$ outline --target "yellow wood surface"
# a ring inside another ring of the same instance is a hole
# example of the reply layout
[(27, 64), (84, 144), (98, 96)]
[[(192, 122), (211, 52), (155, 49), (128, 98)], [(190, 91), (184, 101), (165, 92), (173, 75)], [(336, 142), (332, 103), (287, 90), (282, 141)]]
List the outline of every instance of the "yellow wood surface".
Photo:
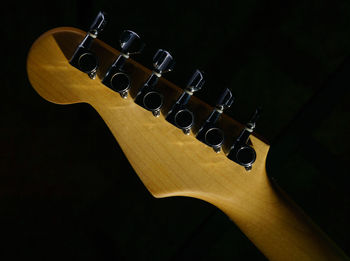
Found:
[[(270, 260), (346, 260), (345, 256), (309, 221), (307, 217), (273, 186), (266, 175), (265, 164), (269, 146), (255, 135), (251, 135), (251, 143), (257, 154), (257, 159), (250, 172), (228, 159), (225, 153), (243, 126), (224, 114), (218, 125), (225, 130), (226, 140), (223, 152), (216, 154), (213, 150), (197, 140), (192, 132), (187, 136), (165, 120), (164, 116), (177, 98), (181, 91), (178, 87), (162, 78), (157, 87), (165, 96), (165, 105), (159, 118), (155, 118), (152, 114), (133, 102), (133, 98), (152, 71), (131, 60), (125, 67), (132, 80), (132, 84), (129, 98), (123, 100), (119, 94), (104, 86), (101, 81), (108, 67), (120, 52), (96, 39), (91, 49), (98, 55), (101, 64), (95, 80), (91, 80), (86, 74), (71, 66), (68, 62), (76, 47), (85, 36), (85, 32), (72, 28), (56, 28), (42, 35), (33, 45), (28, 55), (27, 68), (29, 79), (33, 87), (44, 98), (57, 104), (68, 104), (82, 102), (90, 104), (105, 121), (137, 174), (147, 188), (155, 197), (186, 196), (202, 199), (215, 205), (225, 212)], [(195, 133), (213, 108), (192, 96), (189, 106), (196, 116)]]

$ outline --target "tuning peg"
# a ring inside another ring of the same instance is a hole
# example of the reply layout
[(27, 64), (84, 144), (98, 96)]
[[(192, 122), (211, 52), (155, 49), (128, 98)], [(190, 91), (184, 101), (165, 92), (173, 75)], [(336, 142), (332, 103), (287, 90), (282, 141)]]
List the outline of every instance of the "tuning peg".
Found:
[(129, 76), (125, 73), (123, 69), (126, 61), (129, 57), (130, 54), (135, 54), (141, 52), (144, 47), (144, 43), (143, 43), (138, 35), (134, 31), (126, 30), (121, 33), (120, 40), (121, 52), (120, 54), (109, 68), (107, 72), (102, 81), (103, 84), (120, 94), (122, 98), (127, 98), (128, 94), (128, 90), (130, 89), (130, 80)]
[(135, 98), (135, 103), (152, 112), (155, 117), (158, 117), (160, 114), (160, 110), (163, 104), (163, 95), (159, 92), (154, 89), (159, 79), (163, 75), (161, 74), (172, 70), (175, 63), (172, 57), (169, 52), (165, 51), (166, 50), (159, 49), (156, 53), (153, 58), (153, 62), (154, 70), (150, 76), (141, 88), (137, 94)]
[(175, 62), (173, 59), (173, 58), (170, 53), (162, 49), (159, 49), (156, 53), (153, 58), (153, 65), (155, 69), (154, 71), (160, 74), (167, 72), (172, 71), (175, 64)]
[(213, 148), (216, 153), (220, 152), (222, 145), (224, 141), (224, 135), (223, 131), (215, 126), (216, 123), (225, 109), (227, 109), (234, 103), (234, 98), (230, 90), (226, 88), (219, 98), (215, 108), (214, 109), (206, 121), (197, 133), (196, 138), (207, 145)]
[(194, 116), (192, 112), (186, 108), (186, 106), (194, 92), (201, 89), (205, 81), (202, 72), (198, 70), (196, 70), (190, 79), (182, 95), (181, 95), (167, 115), (166, 120), (174, 125), (179, 128), (183, 130), (184, 133), (188, 135), (193, 124), (194, 120)]
[(227, 157), (240, 165), (244, 166), (247, 171), (251, 170), (252, 166), (256, 159), (256, 153), (254, 149), (250, 146), (247, 144), (249, 139), (250, 134), (251, 134), (256, 126), (256, 122), (259, 117), (261, 112), (261, 108), (257, 108), (256, 110), (246, 125), (246, 126), (242, 131), (230, 149), (230, 151), (227, 156)]
[(70, 61), (70, 64), (88, 75), (91, 79), (95, 79), (98, 66), (98, 60), (96, 56), (90, 49), (93, 41), (104, 28), (106, 23), (106, 14), (103, 12), (99, 12), (97, 16), (93, 22), (87, 34), (83, 40), (78, 46), (75, 51)]

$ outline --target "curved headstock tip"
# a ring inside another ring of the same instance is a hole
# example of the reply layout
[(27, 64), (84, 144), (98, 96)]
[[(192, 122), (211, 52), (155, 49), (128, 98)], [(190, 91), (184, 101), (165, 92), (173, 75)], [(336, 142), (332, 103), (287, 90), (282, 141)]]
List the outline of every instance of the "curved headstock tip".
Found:
[[(31, 47), (27, 57), (27, 65), (26, 63), (28, 77), (31, 84), (38, 94), (48, 101), (59, 104), (68, 104), (82, 102), (84, 101), (82, 93), (82, 86), (87, 86), (91, 85), (90, 79), (83, 73), (73, 68), (69, 63), (69, 58), (74, 51), (74, 49), (84, 35), (84, 32), (74, 28), (64, 27), (60, 27), (51, 30), (43, 34), (35, 41)], [(65, 41), (68, 43), (76, 43), (73, 46), (65, 45)], [(73, 34), (70, 32), (76, 32)]]

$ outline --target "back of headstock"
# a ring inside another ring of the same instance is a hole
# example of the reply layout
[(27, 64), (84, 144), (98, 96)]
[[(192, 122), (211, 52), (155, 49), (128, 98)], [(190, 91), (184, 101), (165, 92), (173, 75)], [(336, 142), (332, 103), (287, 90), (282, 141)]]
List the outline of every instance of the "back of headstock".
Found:
[[(153, 72), (129, 58), (130, 54), (139, 52), (143, 45), (132, 45), (130, 38), (138, 42), (139, 37), (136, 33), (129, 31), (123, 32), (120, 42), (121, 52), (95, 38), (105, 25), (104, 14), (100, 12), (88, 32), (68, 27), (57, 28), (43, 34), (31, 47), (27, 61), (27, 69), (29, 80), (36, 91), (44, 98), (54, 103), (65, 104), (84, 102), (90, 104), (100, 114), (119, 144), (130, 163), (146, 187), (155, 197), (186, 196), (202, 199), (215, 205), (228, 215), (264, 254), (271, 260), (347, 260), (344, 254), (332, 244), (326, 236), (267, 178), (265, 166), (269, 145), (257, 137), (253, 132), (260, 111), (255, 112), (249, 122), (244, 125), (240, 124), (223, 113), (224, 109), (231, 106), (233, 99), (231, 92), (227, 88), (214, 107), (207, 105), (192, 94), (202, 88), (204, 80), (203, 74), (197, 70), (183, 90), (160, 76), (173, 68), (173, 59), (169, 53), (160, 49), (156, 54), (153, 61)], [(145, 97), (152, 92), (155, 98), (145, 102)], [(180, 121), (176, 121), (177, 112), (183, 112)], [(119, 79), (114, 84), (113, 79)]]
[[(54, 103), (65, 104), (84, 102), (93, 106), (107, 124), (131, 164), (140, 178), (152, 194), (157, 197), (180, 195), (196, 197), (206, 200), (215, 204), (216, 199), (221, 201), (226, 198), (231, 201), (230, 195), (234, 189), (238, 195), (247, 193), (259, 186), (266, 186), (268, 182), (265, 171), (265, 162), (269, 146), (253, 134), (249, 138), (248, 145), (253, 148), (256, 153), (256, 160), (251, 171), (247, 172), (245, 168), (230, 159), (226, 156), (237, 138), (247, 127), (239, 123), (222, 113), (223, 108), (209, 106), (192, 95), (187, 101), (186, 108), (194, 114), (193, 126), (187, 131), (188, 135), (165, 119), (172, 108), (184, 91), (174, 84), (159, 76), (153, 89), (162, 94), (163, 98), (163, 104), (159, 111), (159, 117), (155, 117), (151, 112), (134, 102), (145, 83), (155, 74), (161, 74), (171, 66), (170, 62), (164, 66), (164, 59), (156, 55), (153, 62), (156, 69), (153, 72), (129, 58), (129, 52), (123, 52), (123, 44), (131, 37), (139, 37), (130, 31), (125, 31), (121, 38), (121, 52), (99, 40), (92, 34), (99, 30), (91, 30), (87, 33), (75, 28), (64, 27), (54, 29), (42, 35), (33, 45), (28, 55), (27, 66), (29, 80), (37, 92), (44, 98)], [(215, 153), (211, 147), (198, 140), (196, 136), (208, 118), (215, 111), (220, 111), (216, 127), (222, 130), (225, 139), (220, 153)], [(130, 86), (118, 92), (107, 86), (103, 82), (110, 71), (113, 64), (118, 65), (117, 59), (123, 59), (123, 67), (121, 71), (130, 79)], [(97, 66), (92, 66), (89, 72), (80, 70), (74, 66), (74, 57), (81, 45), (88, 37), (92, 37), (88, 45), (88, 51), (98, 58)], [(193, 76), (192, 86), (200, 84)], [(185, 92), (190, 92), (191, 82)], [(101, 20), (93, 24), (102, 25)], [(248, 135), (254, 129), (250, 128)], [(138, 52), (138, 47), (133, 51)]]

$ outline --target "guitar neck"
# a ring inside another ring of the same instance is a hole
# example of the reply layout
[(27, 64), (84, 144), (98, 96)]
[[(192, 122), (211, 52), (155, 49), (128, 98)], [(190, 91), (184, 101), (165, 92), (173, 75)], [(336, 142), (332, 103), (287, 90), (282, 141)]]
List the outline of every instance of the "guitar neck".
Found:
[(227, 215), (269, 260), (316, 260), (320, 261), (325, 260), (350, 260), (311, 220), (275, 183), (267, 178), (267, 175), (262, 175), (265, 179), (260, 182), (269, 184), (268, 186), (262, 185), (259, 189), (248, 191), (244, 199), (237, 200), (237, 195), (232, 195), (232, 200), (228, 199), (222, 200), (214, 200), (212, 203), (221, 209)]

